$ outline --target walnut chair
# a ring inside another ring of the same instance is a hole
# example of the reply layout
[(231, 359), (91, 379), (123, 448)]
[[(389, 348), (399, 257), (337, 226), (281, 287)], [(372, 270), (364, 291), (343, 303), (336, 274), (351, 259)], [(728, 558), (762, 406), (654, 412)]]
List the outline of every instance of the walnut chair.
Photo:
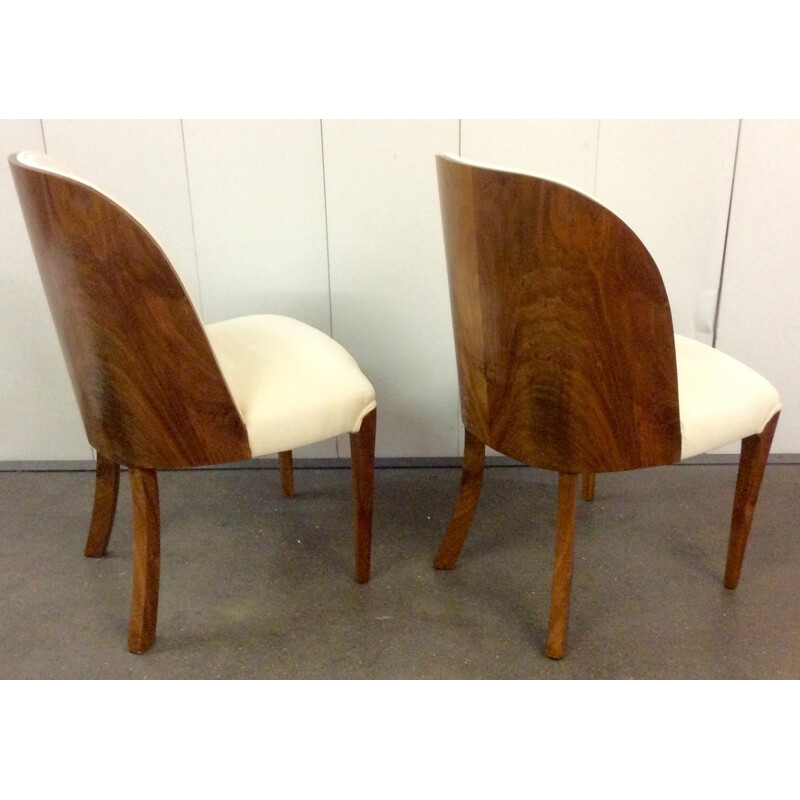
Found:
[(376, 405), (374, 389), (351, 356), (327, 335), (294, 319), (273, 315), (248, 316), (204, 326), (161, 245), (125, 207), (45, 154), (25, 151), (8, 158), (42, 281), (90, 444), (97, 450), (95, 501), (85, 553), (92, 558), (105, 555), (116, 509), (121, 464), (128, 468), (132, 492), (134, 538), (133, 591), (128, 643), (130, 652), (144, 653), (154, 642), (158, 604), (160, 523), (156, 470), (228, 463), (278, 452), (283, 493), (293, 496), (292, 449), (349, 432), (351, 440), (355, 538), (355, 578), (360, 584), (369, 581)]
[(754, 371), (710, 346), (674, 334), (669, 303), (658, 268), (641, 241), (624, 222), (604, 206), (573, 188), (536, 176), (475, 164), (453, 156), (436, 156), (465, 442), (462, 479), (454, 513), (435, 560), (436, 569), (453, 569), (474, 516), (482, 481), (486, 445), (524, 464), (559, 472), (554, 571), (546, 654), (553, 659), (563, 657), (568, 620), (577, 476), (583, 475), (583, 498), (593, 498), (595, 474), (671, 464), (742, 439), (724, 583), (731, 590), (737, 585), (756, 500), (780, 410), (780, 398), (774, 387)]

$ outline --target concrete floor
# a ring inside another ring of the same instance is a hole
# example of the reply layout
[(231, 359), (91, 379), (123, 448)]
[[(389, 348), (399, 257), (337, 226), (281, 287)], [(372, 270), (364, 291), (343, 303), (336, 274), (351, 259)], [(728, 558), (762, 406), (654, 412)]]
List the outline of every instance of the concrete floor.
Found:
[(578, 505), (570, 623), (566, 657), (558, 663), (544, 657), (554, 540), (556, 481), (552, 474), (522, 467), (489, 467), (478, 513), (456, 570), (435, 572), (432, 560), (454, 504), (459, 481), (458, 468), (386, 468), (377, 470), (372, 580), (362, 587), (352, 580), (350, 474), (348, 469), (298, 469), (295, 476), (296, 497), (284, 499), (275, 469), (176, 471), (160, 473), (162, 512), (162, 572), (157, 640), (147, 655), (126, 652), (132, 557), (130, 496), (124, 474), (117, 520), (106, 559), (85, 559), (82, 552), (92, 502), (93, 474), (86, 472), (0, 472), (0, 603), (0, 678), (51, 679), (402, 679), (673, 679), (800, 679), (800, 465), (771, 464), (767, 470), (738, 590), (728, 591), (722, 581), (736, 466), (683, 465), (598, 477), (595, 502)]

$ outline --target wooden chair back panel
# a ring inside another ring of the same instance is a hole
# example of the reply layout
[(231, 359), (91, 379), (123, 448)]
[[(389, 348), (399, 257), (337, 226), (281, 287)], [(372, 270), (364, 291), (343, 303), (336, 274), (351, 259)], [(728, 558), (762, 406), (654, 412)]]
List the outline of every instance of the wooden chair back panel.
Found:
[(437, 165), (464, 424), (488, 446), (525, 463), (562, 472), (606, 472), (679, 461), (681, 444), (674, 340), (669, 304), (658, 269), (641, 241), (617, 216), (592, 199), (568, 187), (536, 177), (481, 167), (440, 156)]
[(220, 371), (199, 318), (168, 258), (145, 228), (116, 203), (97, 190), (78, 181), (28, 166), (12, 155), (9, 160), (38, 267), (90, 443), (107, 458), (118, 463), (155, 469), (228, 462), (251, 457), (245, 427)]

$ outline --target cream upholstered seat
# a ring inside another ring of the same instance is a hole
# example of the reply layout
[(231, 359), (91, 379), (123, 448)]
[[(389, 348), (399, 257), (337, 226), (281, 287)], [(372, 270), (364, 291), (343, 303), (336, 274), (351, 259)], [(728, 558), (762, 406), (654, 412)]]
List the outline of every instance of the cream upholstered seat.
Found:
[(675, 343), (682, 446), (681, 460), (708, 452), (753, 435), (762, 433), (767, 424), (781, 409), (780, 397), (775, 387), (758, 373), (730, 356), (714, 348), (684, 336), (675, 335)]
[(293, 496), (292, 449), (349, 432), (353, 484), (355, 577), (360, 584), (369, 580), (376, 415), (375, 392), (352, 357), (328, 336), (301, 322), (279, 316), (251, 316), (204, 326), (164, 250), (144, 224), (114, 198), (48, 155), (27, 151), (8, 158), (45, 291), (90, 444), (97, 450), (95, 504), (84, 554), (95, 558), (105, 554), (115, 515), (121, 465), (127, 465), (132, 489), (134, 534), (133, 585), (128, 644), (132, 652), (145, 652), (155, 639), (160, 571), (160, 530), (157, 470), (228, 463), (278, 452), (283, 493)]
[(206, 332), (221, 370), (246, 427), (251, 452), (254, 457), (293, 449), (342, 434), (358, 432), (365, 416), (377, 407), (374, 389), (350, 354), (331, 338), (314, 328), (295, 319), (276, 315), (254, 315), (206, 325)]

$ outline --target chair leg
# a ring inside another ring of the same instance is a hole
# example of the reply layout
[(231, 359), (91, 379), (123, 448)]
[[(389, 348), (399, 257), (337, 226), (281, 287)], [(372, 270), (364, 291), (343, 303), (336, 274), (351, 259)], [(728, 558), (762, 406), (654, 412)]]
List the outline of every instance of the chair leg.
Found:
[(768, 456), (780, 413), (778, 411), (769, 421), (761, 434), (753, 435), (742, 440), (741, 451), (731, 524), (724, 583), (727, 588), (735, 589), (738, 583), (746, 546), (754, 512)]
[(454, 569), (472, 522), (479, 498), (483, 479), (485, 460), (485, 444), (470, 432), (465, 430), (465, 447), (460, 488), (455, 508), (447, 531), (440, 544), (434, 563), (436, 569)]
[(278, 453), (280, 466), (280, 474), (282, 490), (286, 497), (291, 498), (294, 496), (293, 468), (292, 451), (290, 449), (289, 451), (283, 451)]
[(355, 550), (355, 578), (358, 583), (367, 583), (370, 575), (374, 480), (374, 461), (376, 430), (376, 409), (364, 417), (359, 432), (350, 434), (353, 495)]
[(577, 476), (573, 474), (560, 473), (558, 485), (558, 506), (556, 532), (555, 556), (548, 635), (545, 654), (552, 659), (560, 659), (564, 653), (569, 613), (570, 593), (577, 482)]
[(90, 527), (85, 548), (85, 556), (99, 558), (105, 555), (113, 525), (118, 497), (120, 470), (120, 465), (106, 458), (98, 452), (97, 457), (94, 503)]
[(583, 500), (590, 501), (594, 500), (595, 480), (595, 473), (582, 473), (582, 496)]
[(134, 537), (133, 562), (133, 588), (128, 643), (129, 652), (143, 653), (151, 647), (155, 638), (158, 604), (160, 568), (160, 525), (158, 488), (155, 470), (131, 467), (129, 471), (132, 493)]

